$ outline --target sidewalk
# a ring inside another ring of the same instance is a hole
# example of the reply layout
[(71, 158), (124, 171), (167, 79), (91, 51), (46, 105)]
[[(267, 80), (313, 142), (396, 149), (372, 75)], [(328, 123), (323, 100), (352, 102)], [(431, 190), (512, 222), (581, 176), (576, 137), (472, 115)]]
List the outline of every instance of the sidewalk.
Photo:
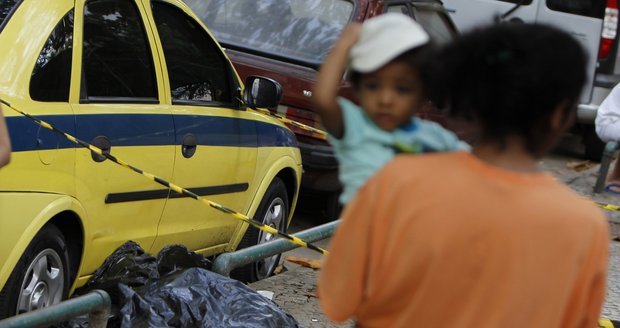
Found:
[[(607, 283), (607, 292), (605, 302), (603, 306), (601, 317), (614, 320), (620, 320), (620, 211), (615, 211), (603, 210), (607, 217), (609, 224), (610, 238), (609, 251), (610, 255), (609, 259)], [(620, 205), (620, 196), (605, 192), (597, 194), (593, 193), (593, 187), (598, 175), (599, 165), (596, 165), (591, 168), (580, 172), (572, 172), (564, 169), (560, 170), (556, 168), (548, 170), (553, 174), (562, 182), (566, 184), (581, 195), (600, 203), (616, 205)], [(545, 163), (541, 163), (544, 168)]]
[(316, 281), (318, 271), (309, 268), (301, 267), (297, 267), (289, 271), (285, 272), (249, 285), (253, 290), (264, 290), (274, 292), (273, 301), (279, 305), (282, 309), (292, 315), (303, 327), (314, 328), (349, 327), (354, 327), (353, 323), (337, 324), (333, 323), (322, 314), (316, 295)]
[[(302, 326), (307, 327), (327, 328), (332, 327), (354, 327), (352, 322), (340, 325), (331, 322), (322, 314), (316, 295), (316, 282), (318, 271), (308, 268), (294, 266), (288, 272), (248, 285), (255, 290), (265, 290), (274, 292), (273, 300), (283, 309), (297, 319)], [(605, 211), (608, 217), (610, 225), (610, 250), (609, 269), (606, 298), (603, 308), (601, 317), (607, 319), (620, 320), (620, 242), (614, 240), (620, 236), (620, 211)], [(541, 162), (541, 166), (545, 167), (560, 180), (582, 195), (603, 203), (620, 204), (620, 196), (607, 193), (593, 194), (592, 190), (598, 171), (598, 165), (581, 172), (576, 172), (562, 168), (548, 166)], [(287, 262), (286, 267), (292, 267)]]
[[(318, 271), (303, 267), (298, 267), (289, 271), (249, 285), (254, 290), (264, 290), (274, 292), (273, 301), (279, 305), (283, 310), (290, 314), (304, 327), (312, 328), (353, 327), (353, 323), (339, 324), (333, 323), (322, 314), (316, 295), (316, 282)], [(611, 241), (610, 246), (610, 253), (609, 272), (607, 288), (607, 296), (602, 311), (601, 318), (616, 320), (620, 320), (620, 242)]]

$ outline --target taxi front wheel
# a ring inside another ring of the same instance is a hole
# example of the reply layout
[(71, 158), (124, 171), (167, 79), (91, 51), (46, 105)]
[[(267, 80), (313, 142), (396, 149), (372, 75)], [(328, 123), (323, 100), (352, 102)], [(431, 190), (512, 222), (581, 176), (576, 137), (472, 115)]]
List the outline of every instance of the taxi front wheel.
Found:
[(33, 239), (20, 259), (0, 293), (0, 319), (31, 311), (58, 303), (67, 297), (69, 286), (69, 257), (64, 237), (61, 231), (51, 223), (41, 229)]
[[(279, 230), (285, 233), (286, 224), (289, 214), (289, 204), (287, 192), (284, 182), (279, 178), (276, 177), (269, 186), (255, 214), (254, 219)], [(280, 254), (273, 256), (247, 265), (231, 271), (231, 277), (245, 283), (249, 283), (264, 279), (272, 275), (280, 260)], [(247, 230), (237, 249), (245, 248), (270, 241), (277, 237), (251, 226)]]

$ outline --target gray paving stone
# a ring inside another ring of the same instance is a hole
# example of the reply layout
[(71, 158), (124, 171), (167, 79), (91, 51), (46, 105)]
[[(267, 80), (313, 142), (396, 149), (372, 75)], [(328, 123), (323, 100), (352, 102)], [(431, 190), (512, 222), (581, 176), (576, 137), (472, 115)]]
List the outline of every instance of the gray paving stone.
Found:
[[(311, 269), (296, 266), (295, 269), (265, 280), (250, 284), (253, 289), (274, 291), (274, 301), (286, 311), (292, 315), (305, 327), (329, 328), (334, 327), (353, 327), (353, 323), (349, 322), (341, 325), (330, 322), (322, 313), (316, 297), (316, 272)], [(606, 297), (602, 312), (601, 317), (614, 320), (620, 320), (620, 242), (613, 240), (620, 236), (620, 211), (604, 211), (610, 222), (610, 255)], [(609, 204), (620, 205), (620, 196), (607, 193), (594, 194), (592, 188), (595, 182), (598, 171), (598, 165), (588, 170), (580, 172), (575, 172), (565, 168), (564, 162), (549, 160), (541, 161), (541, 167), (550, 171), (561, 181), (565, 183), (581, 195), (598, 202)]]
[(615, 320), (620, 320), (620, 242), (611, 241), (610, 246), (610, 257), (608, 273), (607, 288), (606, 300), (605, 301), (602, 312), (602, 317)]

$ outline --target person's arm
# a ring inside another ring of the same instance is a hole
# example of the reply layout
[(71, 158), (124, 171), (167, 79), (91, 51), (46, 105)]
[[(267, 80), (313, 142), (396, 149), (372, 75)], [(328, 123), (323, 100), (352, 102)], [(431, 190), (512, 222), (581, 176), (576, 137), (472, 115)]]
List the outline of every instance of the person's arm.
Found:
[(354, 45), (357, 40), (361, 25), (358, 23), (352, 23), (345, 28), (336, 44), (320, 68), (314, 88), (312, 97), (315, 111), (321, 118), (322, 123), (326, 130), (332, 135), (337, 138), (341, 138), (344, 134), (343, 119), (342, 113), (337, 101), (338, 92), (343, 74), (346, 68), (350, 49)]
[(8, 164), (10, 160), (11, 149), (11, 145), (5, 120), (1, 108), (0, 109), (0, 168)]
[(598, 137), (604, 142), (620, 140), (620, 84), (617, 84), (612, 90), (606, 98), (601, 103), (598, 109), (595, 120), (595, 127)]

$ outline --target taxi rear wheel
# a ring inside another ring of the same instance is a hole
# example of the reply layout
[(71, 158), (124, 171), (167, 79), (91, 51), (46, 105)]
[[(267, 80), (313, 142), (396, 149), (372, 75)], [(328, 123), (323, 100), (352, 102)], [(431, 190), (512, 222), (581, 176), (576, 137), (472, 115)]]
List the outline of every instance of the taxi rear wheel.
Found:
[[(254, 219), (279, 230), (285, 232), (287, 220), (289, 215), (289, 206), (287, 190), (285, 184), (281, 179), (276, 177), (270, 185), (258, 208)], [(271, 276), (278, 265), (280, 258), (280, 254), (264, 259), (258, 261), (236, 269), (231, 272), (231, 277), (246, 283), (257, 281)], [(247, 230), (237, 249), (245, 248), (273, 240), (278, 237), (251, 226)]]
[(0, 294), (0, 318), (7, 317), (31, 311), (58, 303), (67, 297), (69, 288), (69, 257), (64, 237), (62, 233), (56, 226), (49, 224), (41, 229), (31, 242), (15, 267)]

